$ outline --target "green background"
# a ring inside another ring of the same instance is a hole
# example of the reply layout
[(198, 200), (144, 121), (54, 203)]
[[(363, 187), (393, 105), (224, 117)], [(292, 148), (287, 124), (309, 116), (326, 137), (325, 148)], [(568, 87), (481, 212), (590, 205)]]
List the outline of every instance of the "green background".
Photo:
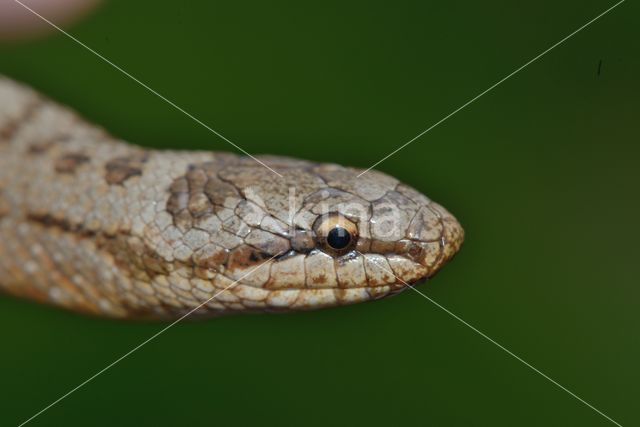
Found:
[[(639, 197), (639, 5), (628, 1), (377, 167), (422, 191), (451, 210), (465, 226), (468, 238), (460, 254), (423, 292), (625, 426), (639, 425), (640, 368)], [(488, 1), (214, 2), (113, 1), (70, 30), (75, 36), (251, 153), (271, 153), (364, 167), (369, 166), (612, 5), (609, 1), (528, 2)], [(408, 291), (395, 298), (355, 306), (298, 314), (239, 316), (179, 324), (34, 420), (35, 426), (252, 425), (607, 426), (608, 421), (416, 293)], [(85, 317), (5, 297), (0, 297), (0, 425), (18, 424), (159, 330), (164, 324), (121, 322)], [(47, 39), (0, 47), (0, 72), (28, 83), (127, 140), (147, 146), (234, 151), (232, 147), (64, 36), (55, 33)]]

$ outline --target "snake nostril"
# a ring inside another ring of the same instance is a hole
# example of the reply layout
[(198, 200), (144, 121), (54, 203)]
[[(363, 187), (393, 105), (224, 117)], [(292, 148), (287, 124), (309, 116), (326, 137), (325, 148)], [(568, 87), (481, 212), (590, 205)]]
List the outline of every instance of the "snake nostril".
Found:
[(408, 249), (408, 253), (410, 256), (415, 258), (415, 257), (419, 256), (422, 250), (422, 249), (418, 244), (412, 243)]

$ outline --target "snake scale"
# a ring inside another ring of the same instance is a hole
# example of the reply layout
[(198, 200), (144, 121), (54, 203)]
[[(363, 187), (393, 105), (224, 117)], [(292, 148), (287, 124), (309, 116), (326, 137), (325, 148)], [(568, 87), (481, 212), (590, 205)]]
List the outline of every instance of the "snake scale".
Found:
[(80, 118), (77, 114), (13, 80), (0, 76), (0, 287), (4, 292), (80, 312), (110, 317), (172, 319), (193, 311), (195, 317), (237, 312), (304, 310), (363, 302), (392, 295), (432, 276), (459, 251), (464, 235), (462, 227), (448, 211), (419, 192), (389, 176), (373, 170), (357, 177), (363, 170), (275, 156), (257, 156), (270, 170), (253, 158), (221, 152), (167, 151), (144, 149), (121, 141)]

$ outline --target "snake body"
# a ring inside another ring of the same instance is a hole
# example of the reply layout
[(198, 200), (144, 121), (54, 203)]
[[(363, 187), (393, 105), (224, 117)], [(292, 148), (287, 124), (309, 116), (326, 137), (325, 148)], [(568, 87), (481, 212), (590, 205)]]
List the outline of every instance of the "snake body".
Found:
[(166, 151), (144, 149), (121, 141), (24, 85), (0, 76), (0, 288), (7, 293), (85, 313), (120, 318), (176, 318), (190, 312), (202, 316), (234, 312), (303, 310), (362, 302), (394, 294), (417, 282), (434, 275), (461, 248), (464, 232), (450, 212), (410, 187), (383, 173), (370, 171), (358, 177), (363, 170), (273, 156), (258, 156), (272, 171), (252, 158), (220, 152)]

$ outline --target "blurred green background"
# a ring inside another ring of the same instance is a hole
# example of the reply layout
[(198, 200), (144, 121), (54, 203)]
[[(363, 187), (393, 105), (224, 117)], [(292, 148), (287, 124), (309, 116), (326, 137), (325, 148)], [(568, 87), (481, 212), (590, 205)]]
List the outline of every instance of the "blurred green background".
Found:
[[(422, 191), (451, 210), (466, 227), (467, 241), (458, 258), (420, 290), (625, 426), (639, 425), (640, 366), (639, 199), (639, 5), (627, 2), (377, 167)], [(485, 1), (222, 2), (218, 1), (163, 2), (111, 0), (88, 19), (69, 29), (75, 36), (251, 153), (272, 153), (366, 168), (613, 4), (608, 1), (531, 2)], [(355, 306), (301, 314), (241, 316), (179, 324), (31, 422), (34, 426), (253, 425), (607, 426), (613, 424), (412, 291), (394, 298)], [(0, 426), (18, 424), (159, 330), (163, 324), (119, 322), (85, 317), (2, 296), (0, 300), (0, 378)], [(0, 46), (0, 72), (26, 82), (125, 139), (145, 146), (234, 151), (229, 145), (64, 36), (55, 33), (47, 39)]]

